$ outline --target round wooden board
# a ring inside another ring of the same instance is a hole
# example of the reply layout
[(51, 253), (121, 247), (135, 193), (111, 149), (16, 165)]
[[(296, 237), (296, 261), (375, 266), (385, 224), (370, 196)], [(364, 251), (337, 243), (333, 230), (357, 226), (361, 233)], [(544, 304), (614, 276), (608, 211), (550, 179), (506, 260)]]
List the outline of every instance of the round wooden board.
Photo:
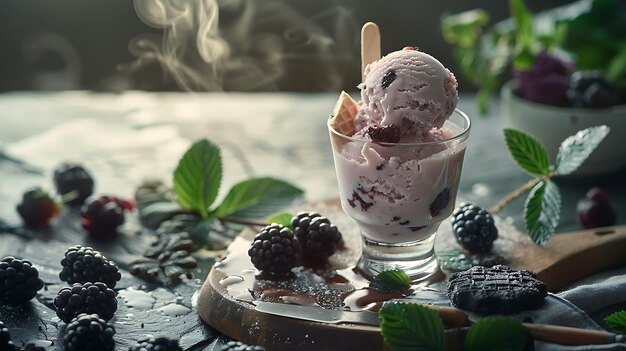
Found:
[(303, 351), (336, 350), (344, 350), (353, 349), (378, 351), (386, 349), (378, 327), (348, 324), (329, 324), (312, 322), (262, 313), (255, 310), (252, 303), (233, 299), (226, 292), (226, 288), (218, 282), (226, 276), (218, 270), (212, 270), (202, 288), (198, 300), (198, 310), (201, 318), (210, 325), (222, 333), (232, 338), (249, 344), (260, 345), (272, 351), (291, 350), (298, 349)]

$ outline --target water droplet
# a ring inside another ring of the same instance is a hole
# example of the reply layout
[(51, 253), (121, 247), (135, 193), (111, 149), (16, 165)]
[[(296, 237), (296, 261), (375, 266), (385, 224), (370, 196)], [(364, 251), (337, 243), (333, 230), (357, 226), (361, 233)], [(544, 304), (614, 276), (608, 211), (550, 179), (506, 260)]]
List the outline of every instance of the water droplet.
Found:
[(130, 288), (120, 290), (118, 293), (124, 300), (127, 306), (132, 307), (143, 310), (148, 310), (152, 309), (156, 300), (152, 294), (153, 293), (138, 290), (132, 287), (128, 287)]
[(183, 305), (178, 304), (174, 303), (169, 304), (159, 308), (158, 310), (165, 315), (172, 317), (176, 317), (178, 316), (185, 315), (191, 312), (191, 309)]

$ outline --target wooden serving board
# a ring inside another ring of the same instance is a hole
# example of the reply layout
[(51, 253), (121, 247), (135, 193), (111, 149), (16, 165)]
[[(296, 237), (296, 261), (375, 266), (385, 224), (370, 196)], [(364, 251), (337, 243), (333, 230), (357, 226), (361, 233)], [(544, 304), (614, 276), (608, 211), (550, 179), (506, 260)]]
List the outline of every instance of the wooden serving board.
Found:
[[(388, 350), (377, 327), (349, 324), (327, 324), (272, 315), (256, 311), (251, 301), (232, 297), (224, 281), (227, 275), (215, 266), (202, 286), (198, 300), (198, 310), (201, 318), (210, 325), (229, 337), (251, 344), (261, 345), (272, 350), (339, 350), (351, 349), (374, 350)], [(548, 285), (550, 291), (556, 291), (579, 279), (626, 262), (626, 226), (559, 234), (553, 238), (543, 247), (537, 246), (525, 235), (496, 219), (500, 232), (500, 238), (496, 241), (493, 251), (506, 258), (506, 264), (519, 269), (527, 269), (537, 273), (538, 277)], [(360, 240), (356, 226), (342, 211), (338, 201), (306, 207), (328, 216), (340, 228), (349, 249), (342, 254), (344, 263), (355, 263), (360, 255)], [(442, 223), (435, 245), (436, 250), (458, 248), (451, 232), (450, 222)], [(448, 346), (452, 351), (462, 344), (461, 338), (455, 331), (448, 331)], [(245, 231), (242, 236), (249, 239), (255, 234), (251, 231)], [(231, 248), (239, 251), (243, 249), (240, 242)]]

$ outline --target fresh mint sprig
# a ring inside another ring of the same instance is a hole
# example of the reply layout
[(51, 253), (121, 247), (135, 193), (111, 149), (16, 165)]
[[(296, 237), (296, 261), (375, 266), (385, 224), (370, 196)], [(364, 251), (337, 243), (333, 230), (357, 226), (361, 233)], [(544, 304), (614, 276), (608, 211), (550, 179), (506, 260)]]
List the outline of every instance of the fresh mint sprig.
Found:
[(553, 235), (558, 225), (561, 209), (561, 197), (559, 189), (552, 179), (555, 176), (571, 174), (587, 159), (609, 132), (610, 128), (603, 125), (582, 130), (574, 135), (567, 138), (560, 144), (556, 159), (556, 165), (550, 165), (548, 156), (543, 146), (531, 136), (519, 130), (509, 129), (504, 129), (505, 141), (513, 159), (521, 168), (535, 178), (518, 188), (490, 210), (493, 213), (497, 213), (514, 200), (526, 192), (530, 191), (524, 206), (524, 218), (527, 231), (534, 242), (541, 245), (548, 241)]
[(379, 313), (381, 333), (385, 341), (393, 351), (444, 351), (446, 347), (445, 330), (442, 320), (434, 310), (418, 304), (392, 301), (384, 303)]
[[(395, 351), (437, 351), (446, 349), (446, 341), (444, 325), (436, 311), (426, 306), (414, 303), (394, 301), (385, 302), (379, 313), (381, 333), (388, 346)], [(527, 340), (527, 331), (521, 322), (512, 318), (500, 317), (487, 317), (475, 323), (469, 330), (464, 342), (464, 349), (470, 351), (523, 350)]]
[(303, 195), (303, 190), (287, 182), (269, 177), (247, 179), (238, 183), (231, 188), (219, 205), (214, 206), (220, 188), (222, 175), (222, 161), (219, 147), (208, 140), (204, 139), (196, 142), (184, 154), (174, 172), (173, 181), (173, 188), (176, 199), (182, 208), (200, 214), (205, 221), (217, 218), (223, 220), (234, 219), (234, 222), (241, 223), (246, 219), (256, 219), (263, 218), (284, 208)]
[(616, 312), (604, 318), (604, 321), (610, 329), (613, 332), (622, 334), (626, 334), (626, 311), (622, 311)]
[(378, 273), (372, 280), (369, 285), (370, 288), (378, 291), (385, 292), (402, 292), (406, 291), (410, 288), (410, 284), (411, 280), (404, 271), (399, 269), (389, 270)]

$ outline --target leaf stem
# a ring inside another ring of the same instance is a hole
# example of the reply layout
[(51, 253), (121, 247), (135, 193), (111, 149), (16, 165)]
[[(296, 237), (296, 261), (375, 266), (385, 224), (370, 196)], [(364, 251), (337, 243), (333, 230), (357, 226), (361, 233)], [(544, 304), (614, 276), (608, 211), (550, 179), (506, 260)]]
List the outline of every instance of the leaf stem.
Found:
[(499, 212), (505, 207), (523, 194), (531, 189), (543, 179), (538, 177), (532, 179), (526, 183), (516, 189), (490, 209), (488, 211), (494, 214)]
[(230, 217), (218, 217), (218, 219), (224, 222), (234, 223), (239, 224), (253, 226), (264, 227), (268, 225), (267, 223), (249, 220), (240, 218)]

